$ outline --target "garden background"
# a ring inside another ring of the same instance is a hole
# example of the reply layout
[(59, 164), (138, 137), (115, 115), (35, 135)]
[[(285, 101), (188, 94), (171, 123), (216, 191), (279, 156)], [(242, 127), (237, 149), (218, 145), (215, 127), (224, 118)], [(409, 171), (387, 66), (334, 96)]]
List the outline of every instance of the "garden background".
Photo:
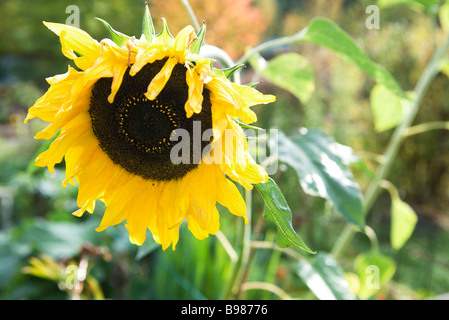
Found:
[[(58, 38), (44, 27), (42, 21), (65, 23), (73, 11), (65, 11), (71, 4), (79, 7), (80, 27), (98, 40), (108, 37), (107, 31), (95, 17), (107, 20), (114, 28), (127, 34), (139, 36), (144, 8), (142, 1), (2, 0), (0, 4), (0, 217), (0, 299), (219, 299), (223, 298), (258, 299), (419, 299), (448, 297), (449, 289), (449, 211), (449, 133), (445, 121), (449, 121), (449, 81), (444, 58), (437, 61), (442, 66), (423, 96), (414, 124), (433, 123), (428, 131), (408, 136), (403, 140), (381, 190), (366, 217), (367, 232), (355, 232), (350, 242), (335, 250), (349, 223), (336, 213), (328, 199), (312, 196), (303, 190), (293, 167), (280, 162), (278, 170), (272, 176), (282, 191), (292, 213), (292, 225), (304, 242), (317, 253), (313, 255), (300, 250), (269, 247), (277, 238), (277, 230), (273, 223), (262, 218), (265, 206), (262, 197), (254, 190), (252, 201), (252, 244), (238, 281), (229, 288), (243, 226), (241, 219), (221, 211), (221, 233), (201, 241), (196, 240), (184, 226), (176, 251), (164, 251), (149, 239), (141, 248), (130, 244), (123, 224), (100, 233), (94, 230), (101, 218), (101, 207), (93, 214), (78, 218), (71, 215), (76, 208), (76, 187), (63, 188), (64, 164), (55, 169), (55, 174), (34, 166), (34, 159), (46, 143), (32, 138), (45, 124), (36, 120), (23, 124), (27, 110), (48, 88), (45, 78), (66, 72), (69, 61), (61, 53)], [(249, 50), (267, 41), (297, 34), (319, 16), (332, 21), (348, 34), (369, 59), (386, 68), (397, 81), (404, 92), (411, 92), (446, 35), (449, 12), (445, 1), (421, 0), (372, 1), (226, 0), (190, 0), (196, 18), (207, 23), (206, 43), (224, 49), (235, 62)], [(367, 189), (397, 124), (389, 124), (391, 98), (375, 103), (376, 81), (336, 51), (315, 43), (292, 41), (263, 51), (249, 59), (240, 74), (243, 83), (263, 80), (257, 87), (262, 92), (277, 95), (276, 103), (253, 108), (258, 115), (257, 127), (279, 129), (287, 135), (296, 135), (302, 127), (318, 131), (342, 145), (350, 147), (358, 160), (349, 165), (355, 180), (363, 191)], [(295, 92), (295, 75), (286, 75), (291, 87), (260, 70), (260, 61), (270, 61), (286, 53), (295, 53), (305, 65), (302, 71), (313, 85), (308, 92)], [(161, 28), (161, 17), (165, 17), (173, 35), (192, 21), (180, 0), (154, 0), (149, 3), (156, 30)], [(392, 245), (392, 212), (395, 189), (400, 200), (394, 203), (406, 212), (413, 211), (418, 220), (409, 239), (400, 245)], [(380, 288), (367, 288), (369, 265), (380, 267)], [(367, 21), (373, 12), (365, 11), (371, 4), (380, 7), (378, 28), (367, 28)], [(85, 268), (86, 276), (79, 282), (71, 278), (79, 268)], [(308, 280), (307, 272), (318, 275), (322, 282), (318, 286)]]

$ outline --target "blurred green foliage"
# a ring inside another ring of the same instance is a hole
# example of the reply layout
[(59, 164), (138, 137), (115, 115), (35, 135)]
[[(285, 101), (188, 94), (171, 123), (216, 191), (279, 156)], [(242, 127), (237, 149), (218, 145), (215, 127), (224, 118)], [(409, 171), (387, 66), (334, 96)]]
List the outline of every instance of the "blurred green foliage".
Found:
[[(124, 225), (120, 225), (100, 233), (95, 232), (104, 208), (97, 208), (93, 215), (76, 218), (69, 214), (76, 209), (76, 188), (62, 188), (63, 164), (53, 174), (33, 166), (34, 158), (43, 146), (42, 141), (33, 140), (33, 135), (46, 124), (36, 121), (26, 126), (22, 124), (26, 111), (47, 89), (44, 78), (65, 72), (69, 61), (61, 54), (58, 38), (43, 26), (42, 21), (66, 22), (66, 7), (75, 3), (80, 9), (80, 26), (98, 40), (107, 36), (106, 30), (94, 17), (105, 18), (115, 29), (131, 35), (140, 33), (143, 1), (110, 1), (64, 0), (58, 1), (2, 0), (0, 4), (0, 147), (0, 299), (66, 299), (71, 296), (54, 282), (21, 272), (31, 258), (45, 252), (64, 269), (71, 261), (80, 262), (83, 258), (83, 248), (86, 244), (108, 251), (109, 259), (94, 250), (87, 257), (89, 275), (97, 280), (105, 297), (120, 299), (220, 299), (231, 269), (231, 260), (216, 236), (200, 241), (196, 240), (185, 227), (181, 228), (180, 241), (175, 252), (165, 251), (149, 240), (140, 248), (130, 245)], [(380, 299), (398, 299), (432, 297), (449, 292), (449, 254), (447, 250), (449, 223), (448, 205), (449, 161), (449, 131), (435, 130), (408, 139), (403, 146), (389, 178), (398, 187), (400, 195), (418, 214), (419, 219), (412, 237), (399, 252), (393, 251), (390, 246), (390, 198), (387, 192), (381, 194), (370, 214), (368, 224), (376, 229), (380, 251), (394, 258), (397, 267), (393, 280), (374, 297)], [(299, 127), (319, 128), (340, 143), (350, 146), (365, 160), (366, 167), (353, 167), (354, 175), (364, 188), (375, 162), (374, 154), (383, 152), (391, 132), (376, 133), (370, 106), (370, 93), (374, 82), (355, 67), (348, 64), (331, 51), (313, 44), (302, 43), (285, 49), (296, 51), (307, 58), (315, 73), (315, 91), (308, 101), (300, 101), (293, 95), (269, 83), (262, 83), (258, 89), (277, 95), (276, 104), (255, 107), (261, 127), (282, 129), (285, 133), (296, 133)], [(253, 4), (261, 10), (269, 23), (265, 39), (296, 33), (318, 15), (328, 17), (349, 33), (368, 56), (391, 72), (405, 91), (412, 89), (441, 36), (434, 7), (439, 1), (403, 1), (401, 5), (381, 7), (380, 30), (365, 29), (366, 8), (372, 1), (332, 1), (258, 0)], [(311, 248), (329, 252), (345, 224), (343, 220), (333, 214), (324, 200), (307, 196), (299, 188), (293, 169), (281, 166), (276, 178), (293, 213), (293, 225)], [(264, 281), (276, 284), (295, 298), (314, 298), (295, 271), (297, 267), (278, 251), (251, 249), (252, 258), (245, 277), (250, 281)], [(440, 73), (430, 88), (415, 123), (447, 119), (449, 115), (448, 78)], [(358, 271), (354, 261), (359, 253), (371, 250), (367, 235), (357, 234), (341, 262), (350, 280)], [(254, 240), (273, 241), (276, 227), (261, 220), (263, 204), (261, 196), (254, 194)], [(232, 244), (238, 243), (239, 220), (220, 207), (222, 230)], [(262, 290), (246, 290), (241, 297), (251, 299), (276, 299), (276, 294)], [(278, 56), (285, 51), (281, 48), (264, 54), (266, 60)], [(183, 5), (170, 8), (177, 14), (186, 16)], [(254, 75), (252, 68), (247, 68), (243, 79), (250, 81)], [(94, 294), (86, 289), (83, 298), (92, 298)], [(152, 6), (157, 7), (159, 1), (151, 1)]]

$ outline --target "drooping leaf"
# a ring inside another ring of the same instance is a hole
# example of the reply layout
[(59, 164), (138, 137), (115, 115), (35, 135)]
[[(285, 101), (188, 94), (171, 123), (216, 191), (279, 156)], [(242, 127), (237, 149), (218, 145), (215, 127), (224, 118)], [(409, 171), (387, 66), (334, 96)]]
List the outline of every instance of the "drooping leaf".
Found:
[(373, 78), (376, 82), (381, 84), (398, 96), (402, 97), (404, 94), (401, 88), (393, 76), (382, 66), (375, 63), (369, 58), (364, 53), (350, 36), (335, 23), (325, 18), (315, 18), (309, 25), (301, 40), (324, 46), (334, 51), (345, 60), (353, 64)]
[(267, 66), (263, 69), (262, 74), (268, 80), (274, 84), (290, 92), (304, 104), (308, 101), (315, 90), (314, 73), (312, 68), (306, 58), (295, 53), (285, 53), (277, 56), (269, 61)]
[(328, 200), (334, 207), (337, 212), (345, 219), (363, 229), (364, 225), (364, 219), (362, 198), (363, 198), (359, 185), (354, 180), (351, 172), (348, 166), (352, 162), (356, 161), (351, 148), (339, 144), (319, 130), (311, 130), (303, 129), (299, 134), (292, 137), (288, 137), (283, 133), (279, 131), (278, 143), (277, 147), (279, 160), (292, 167), (295, 171), (297, 175), (301, 186), (305, 193), (314, 196), (318, 196)]
[(304, 260), (298, 262), (296, 270), (299, 276), (319, 300), (354, 300), (355, 296), (351, 291), (350, 285), (345, 278), (340, 266), (334, 258), (329, 254), (320, 252), (313, 258), (311, 262)]
[(265, 203), (265, 210), (263, 214), (263, 218), (274, 223), (278, 230), (278, 234), (277, 243), (279, 247), (284, 248), (294, 245), (310, 253), (314, 253), (300, 238), (293, 228), (291, 221), (292, 221), (292, 213), (281, 191), (275, 182), (270, 177), (269, 180), (265, 183), (256, 184), (255, 186), (260, 193)]
[(354, 264), (355, 269), (358, 275), (360, 283), (359, 289), (356, 295), (361, 299), (368, 299), (379, 291), (393, 276), (396, 270), (396, 265), (393, 259), (378, 252), (370, 252), (368, 253), (363, 253), (356, 257)]

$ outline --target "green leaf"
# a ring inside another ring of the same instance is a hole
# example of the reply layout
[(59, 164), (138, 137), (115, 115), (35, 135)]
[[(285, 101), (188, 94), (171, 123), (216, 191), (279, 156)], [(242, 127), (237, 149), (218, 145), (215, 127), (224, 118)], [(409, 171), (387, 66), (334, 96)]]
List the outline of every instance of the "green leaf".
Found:
[(412, 208), (408, 204), (401, 200), (398, 196), (392, 197), (391, 219), (391, 228), (390, 232), (391, 244), (394, 249), (398, 250), (403, 247), (403, 246), (411, 236), (415, 228), (418, 219), (416, 214)]
[(155, 34), (154, 28), (148, 4), (147, 2), (145, 5), (145, 11), (143, 20), (142, 25), (142, 34), (149, 43), (151, 43), (153, 38)]
[(405, 114), (404, 109), (405, 104), (406, 100), (402, 99), (384, 86), (378, 83), (371, 91), (370, 100), (371, 109), (374, 117), (374, 124), (376, 132), (380, 132), (391, 129), (400, 124), (403, 119)]
[(225, 77), (228, 78), (236, 71), (241, 68), (245, 66), (244, 64), (240, 64), (224, 69), (219, 69), (213, 68), (213, 70), (216, 75), (220, 75)]
[(316, 18), (311, 22), (301, 40), (310, 42), (324, 46), (334, 51), (347, 61), (353, 64), (369, 75), (377, 82), (383, 85), (389, 90), (402, 97), (404, 94), (400, 86), (391, 74), (382, 66), (375, 63), (367, 57), (350, 36), (335, 23), (325, 18)]
[(308, 130), (303, 128), (301, 133), (292, 137), (288, 138), (283, 132), (279, 132), (278, 145), (277, 144), (279, 160), (290, 166), (295, 170), (302, 188), (307, 194), (314, 196), (318, 196), (329, 200), (339, 214), (345, 219), (363, 229), (364, 225), (364, 219), (362, 198), (363, 198), (359, 185), (353, 179), (352, 173), (348, 167), (349, 164), (356, 161), (351, 148), (339, 144), (319, 130)]
[(242, 122), (241, 121), (240, 119), (236, 118), (235, 117), (234, 122), (235, 122), (241, 127), (245, 129), (262, 130), (263, 130), (262, 128), (255, 126), (246, 124)]
[(158, 35), (155, 36), (155, 38), (159, 39), (159, 41), (163, 43), (169, 47), (173, 47), (174, 45), (175, 40), (173, 36), (171, 34), (168, 27), (167, 22), (165, 18), (162, 18), (162, 21), (163, 25), (161, 31)]
[(291, 222), (292, 218), (292, 213), (281, 191), (275, 182), (270, 177), (269, 180), (265, 183), (256, 184), (255, 186), (260, 193), (265, 203), (266, 207), (263, 214), (263, 218), (274, 223), (278, 230), (278, 234), (277, 243), (279, 247), (284, 248), (294, 245), (310, 253), (314, 253), (301, 239), (294, 230)]
[(109, 24), (109, 23), (104, 20), (100, 18), (95, 18), (99, 21), (105, 26), (109, 33), (111, 39), (117, 46), (122, 47), (126, 46), (126, 45), (131, 38), (131, 37), (128, 36), (124, 34), (113, 29)]
[(268, 65), (262, 70), (262, 74), (267, 80), (291, 93), (299, 100), (303, 103), (307, 103), (314, 91), (315, 91), (314, 72), (307, 59), (302, 56), (295, 53), (285, 53), (277, 56), (269, 61)]
[(197, 34), (197, 39), (194, 40), (190, 48), (190, 51), (195, 54), (199, 54), (201, 48), (204, 42), (205, 35), (206, 31), (206, 22), (205, 24), (204, 20), (201, 28)]
[(356, 298), (351, 291), (349, 284), (345, 278), (343, 273), (340, 267), (333, 257), (329, 254), (323, 253), (318, 253), (314, 259), (310, 262), (306, 260), (303, 260), (298, 263), (296, 270), (299, 276), (319, 300), (353, 300)]
[(375, 294), (388, 282), (392, 279), (396, 270), (396, 265), (393, 259), (378, 252), (371, 252), (367, 253), (363, 253), (356, 257), (354, 264), (355, 269), (358, 275), (360, 282), (360, 286), (356, 296), (362, 299), (367, 299)]
[(32, 221), (24, 226), (24, 235), (20, 240), (21, 242), (26, 244), (39, 252), (43, 252), (51, 256), (52, 258), (57, 259), (72, 257), (78, 254), (80, 249), (85, 242), (97, 243), (98, 239), (98, 234), (93, 230), (98, 222), (93, 219), (89, 219), (84, 222), (79, 223), (67, 222), (56, 222), (38, 219)]

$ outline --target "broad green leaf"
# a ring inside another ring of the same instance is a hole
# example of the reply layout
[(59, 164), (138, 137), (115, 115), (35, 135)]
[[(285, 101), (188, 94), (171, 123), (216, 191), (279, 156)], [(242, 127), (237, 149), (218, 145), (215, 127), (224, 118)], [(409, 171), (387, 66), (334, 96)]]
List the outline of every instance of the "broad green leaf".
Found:
[(298, 262), (296, 272), (318, 299), (323, 300), (353, 300), (356, 298), (351, 291), (349, 283), (347, 282), (341, 269), (337, 262), (330, 254), (322, 253), (318, 253), (312, 260), (312, 262), (305, 260)]
[(294, 245), (310, 253), (314, 253), (301, 239), (294, 230), (291, 222), (292, 218), (292, 213), (281, 191), (275, 182), (270, 177), (269, 180), (265, 183), (256, 184), (255, 186), (260, 193), (265, 203), (266, 207), (263, 214), (263, 218), (274, 223), (278, 230), (278, 234), (277, 243), (279, 247), (284, 248)]
[(384, 285), (392, 279), (396, 270), (396, 265), (393, 259), (378, 252), (372, 252), (368, 253), (363, 253), (356, 257), (354, 264), (355, 269), (359, 277), (360, 285), (357, 295), (360, 299), (368, 299), (379, 291), (382, 287)]
[(356, 161), (351, 148), (342, 145), (338, 143), (318, 130), (312, 130), (302, 129), (301, 133), (290, 138), (279, 132), (278, 144), (277, 147), (279, 160), (293, 168), (298, 176), (301, 187), (308, 194), (314, 196), (318, 196), (328, 200), (334, 207), (337, 212), (345, 219), (363, 229), (364, 225), (364, 219), (362, 197), (363, 197), (359, 186), (353, 179), (352, 174), (348, 166), (351, 163)]
[(311, 22), (301, 40), (310, 42), (324, 46), (334, 51), (347, 61), (353, 64), (369, 75), (378, 83), (382, 84), (389, 90), (400, 96), (404, 96), (402, 89), (392, 75), (382, 66), (375, 63), (367, 57), (350, 36), (335, 23), (325, 18), (316, 18)]
[(408, 204), (403, 201), (397, 196), (392, 196), (391, 219), (391, 228), (390, 232), (391, 244), (394, 249), (399, 250), (405, 244), (412, 234), (415, 228), (418, 219), (416, 214), (412, 208)]
[(304, 104), (308, 101), (315, 90), (314, 73), (307, 59), (295, 53), (285, 53), (277, 56), (271, 60), (269, 62), (265, 69), (262, 71), (262, 75), (274, 84), (290, 92)]
[(391, 129), (398, 125), (403, 119), (405, 114), (404, 109), (406, 101), (393, 93), (384, 86), (378, 83), (371, 91), (370, 100), (371, 108), (374, 118), (374, 126), (376, 131), (380, 132)]

